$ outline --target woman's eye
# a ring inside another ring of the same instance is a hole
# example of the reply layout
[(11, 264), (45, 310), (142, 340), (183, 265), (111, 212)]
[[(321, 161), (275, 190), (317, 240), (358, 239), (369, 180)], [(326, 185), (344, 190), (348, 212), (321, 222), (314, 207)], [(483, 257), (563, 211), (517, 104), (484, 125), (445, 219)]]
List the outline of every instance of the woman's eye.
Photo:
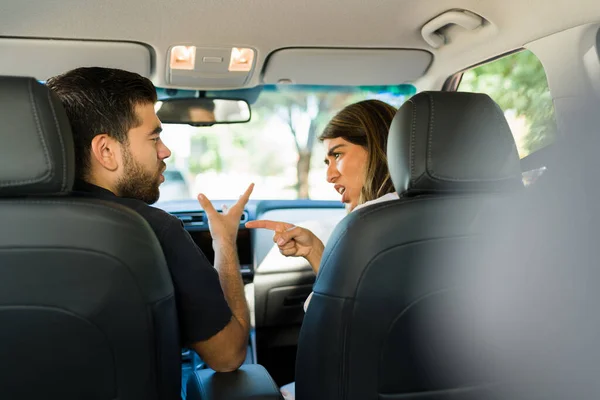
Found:
[(160, 139), (160, 137), (156, 137), (152, 139), (155, 143), (159, 143), (158, 142)]
[(335, 153), (333, 154), (335, 159), (338, 160), (341, 155), (341, 153)]

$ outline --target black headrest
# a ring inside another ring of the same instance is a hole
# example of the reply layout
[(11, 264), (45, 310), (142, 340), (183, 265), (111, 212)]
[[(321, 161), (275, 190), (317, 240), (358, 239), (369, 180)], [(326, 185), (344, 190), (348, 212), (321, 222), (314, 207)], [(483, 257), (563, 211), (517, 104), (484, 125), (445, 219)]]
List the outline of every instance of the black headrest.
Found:
[(454, 193), (500, 191), (517, 189), (523, 186), (518, 152), (510, 129), (501, 109), (489, 96), (483, 94), (452, 92), (422, 92), (409, 99), (398, 111), (391, 125), (387, 150), (389, 167), (394, 187), (399, 194), (406, 196), (435, 192)]
[(0, 77), (0, 159), (2, 163), (0, 170), (0, 196), (15, 196), (64, 193), (71, 190), (73, 183), (75, 166), (73, 140), (69, 121), (61, 103), (46, 87), (32, 78), (12, 77)]

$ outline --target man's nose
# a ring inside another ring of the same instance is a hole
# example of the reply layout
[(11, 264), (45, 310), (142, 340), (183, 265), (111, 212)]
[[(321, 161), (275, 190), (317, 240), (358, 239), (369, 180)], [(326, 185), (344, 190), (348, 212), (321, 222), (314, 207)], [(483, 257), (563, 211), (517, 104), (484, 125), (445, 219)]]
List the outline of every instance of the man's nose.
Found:
[(160, 142), (161, 146), (159, 149), (158, 154), (159, 159), (162, 160), (169, 158), (171, 155), (171, 151), (162, 141)]

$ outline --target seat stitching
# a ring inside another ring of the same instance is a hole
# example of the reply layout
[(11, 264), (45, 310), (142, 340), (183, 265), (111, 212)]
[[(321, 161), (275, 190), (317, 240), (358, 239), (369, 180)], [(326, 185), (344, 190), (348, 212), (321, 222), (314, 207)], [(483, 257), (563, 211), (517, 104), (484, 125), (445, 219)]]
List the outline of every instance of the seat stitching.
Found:
[[(432, 149), (434, 125), (435, 113), (434, 102), (432, 94), (426, 93), (429, 99), (430, 105), (430, 112), (431, 114), (429, 120), (428, 134), (427, 151), (427, 159), (425, 171), (435, 177), (435, 173), (431, 167), (432, 166)], [(430, 173), (430, 168), (432, 169)]]
[(413, 105), (412, 125), (411, 127), (410, 146), (410, 161), (411, 175), (410, 180), (412, 181), (413, 177), (415, 174), (414, 162), (415, 158), (414, 154), (415, 152), (415, 147), (414, 143), (416, 134), (416, 124), (417, 110), (416, 103), (411, 100), (408, 101)]
[(61, 145), (61, 149), (63, 162), (61, 191), (67, 191), (67, 167), (66, 152), (62, 135), (62, 132), (59, 126), (58, 120), (56, 115), (54, 106), (50, 94), (50, 90), (47, 90), (47, 96), (48, 100), (52, 113), (59, 140)]

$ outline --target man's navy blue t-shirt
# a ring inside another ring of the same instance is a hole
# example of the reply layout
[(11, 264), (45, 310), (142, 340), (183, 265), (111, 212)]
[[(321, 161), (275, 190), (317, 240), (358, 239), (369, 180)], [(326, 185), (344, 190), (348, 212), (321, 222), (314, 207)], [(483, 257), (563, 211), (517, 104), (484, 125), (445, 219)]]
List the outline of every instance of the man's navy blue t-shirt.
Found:
[(223, 293), (217, 272), (184, 228), (180, 220), (164, 211), (148, 205), (141, 201), (129, 198), (122, 198), (103, 188), (81, 181), (76, 181), (73, 196), (90, 197), (112, 201), (128, 207), (139, 213), (149, 224), (160, 242), (171, 276), (174, 288), (181, 334), (183, 345), (208, 339), (223, 329), (230, 321), (232, 314)]

